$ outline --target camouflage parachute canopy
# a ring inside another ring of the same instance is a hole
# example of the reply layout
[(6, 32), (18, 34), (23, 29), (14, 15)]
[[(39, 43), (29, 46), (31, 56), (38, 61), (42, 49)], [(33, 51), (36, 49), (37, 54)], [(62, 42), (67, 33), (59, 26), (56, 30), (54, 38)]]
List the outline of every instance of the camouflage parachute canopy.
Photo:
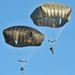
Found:
[(43, 4), (42, 4), (37, 7), (30, 16), (34, 23), (35, 24), (39, 26), (48, 26), (54, 28), (62, 27), (64, 25), (68, 22), (70, 18), (71, 8), (67, 6), (60, 4), (52, 2), (48, 2)]
[(32, 46), (40, 46), (44, 39), (44, 35), (42, 33), (35, 29), (30, 27), (24, 26), (13, 26), (8, 28), (4, 30), (3, 29), (3, 33), (6, 43), (10, 45), (15, 47), (19, 47)]

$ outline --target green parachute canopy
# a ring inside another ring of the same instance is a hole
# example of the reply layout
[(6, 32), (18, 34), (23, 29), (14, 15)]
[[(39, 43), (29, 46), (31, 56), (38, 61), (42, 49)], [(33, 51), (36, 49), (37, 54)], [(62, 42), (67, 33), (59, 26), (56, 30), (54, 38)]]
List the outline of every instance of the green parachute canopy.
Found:
[(67, 6), (60, 4), (52, 2), (46, 2), (46, 3), (39, 5), (33, 12), (30, 16), (34, 23), (35, 24), (39, 26), (48, 26), (54, 28), (62, 27), (63, 26), (68, 22), (70, 18), (71, 8)]
[(32, 46), (40, 46), (44, 39), (44, 35), (42, 33), (35, 29), (30, 27), (24, 26), (13, 26), (8, 28), (4, 30), (3, 29), (3, 33), (6, 43), (10, 45), (15, 47), (19, 47)]

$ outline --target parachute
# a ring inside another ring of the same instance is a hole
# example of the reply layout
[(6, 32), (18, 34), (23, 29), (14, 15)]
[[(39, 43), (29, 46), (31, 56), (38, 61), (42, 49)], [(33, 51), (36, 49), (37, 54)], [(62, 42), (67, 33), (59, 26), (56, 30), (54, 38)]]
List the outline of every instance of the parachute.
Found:
[[(28, 47), (26, 49), (24, 49), (24, 51), (22, 50), (20, 51), (20, 55), (17, 57), (22, 60), (18, 60), (18, 62), (21, 62), (21, 68), (20, 69), (22, 73), (24, 73), (24, 66), (25, 66), (25, 64), (29, 61), (30, 58), (33, 56), (33, 55), (37, 50), (40, 47), (37, 47), (37, 48), (33, 47), (32, 46), (40, 46), (41, 45), (44, 39), (44, 35), (39, 31), (31, 27), (28, 27), (28, 26), (12, 26), (3, 30), (3, 35), (4, 35), (4, 38), (6, 43), (14, 47), (19, 47), (20, 49), (21, 47), (31, 46), (31, 47)], [(32, 47), (32, 48), (31, 48)], [(18, 52), (17, 53), (18, 53)]]
[(39, 26), (48, 26), (54, 28), (62, 27), (63, 26), (68, 22), (70, 18), (71, 8), (67, 6), (60, 4), (52, 2), (46, 2), (46, 3), (39, 5), (33, 12), (30, 16), (34, 23), (35, 24)]
[(44, 39), (44, 35), (42, 33), (35, 29), (30, 27), (24, 26), (13, 26), (8, 28), (4, 30), (3, 29), (3, 33), (6, 43), (10, 45), (15, 47), (19, 47), (32, 46), (40, 46)]
[[(51, 47), (50, 50), (53, 50), (53, 55), (54, 53), (54, 51), (53, 46), (55, 42), (55, 40), (57, 40), (64, 28), (63, 29), (62, 27), (69, 21), (71, 12), (71, 8), (62, 4), (57, 3), (53, 2), (47, 2), (45, 3), (44, 3), (40, 5), (32, 12), (30, 16), (34, 24), (38, 26), (46, 27), (50, 27), (50, 32), (50, 34), (48, 30), (47, 29), (48, 36), (51, 34), (53, 34), (53, 36), (57, 35), (56, 39), (55, 37), (54, 39), (51, 35), (50, 38), (52, 39), (50, 39), (47, 37), (46, 41), (49, 40), (47, 41), (51, 43)], [(53, 33), (55, 29), (55, 32), (57, 32), (56, 29), (61, 31), (58, 32), (58, 34), (55, 34)], [(62, 29), (60, 30), (61, 27)], [(53, 29), (53, 32), (51, 32), (52, 31)], [(46, 32), (46, 29), (45, 30)]]

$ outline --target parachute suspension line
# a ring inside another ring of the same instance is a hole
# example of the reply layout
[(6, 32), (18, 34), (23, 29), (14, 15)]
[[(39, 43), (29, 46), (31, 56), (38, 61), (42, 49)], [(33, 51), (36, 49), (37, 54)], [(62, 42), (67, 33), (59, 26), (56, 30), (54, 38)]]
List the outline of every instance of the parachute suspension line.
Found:
[[(45, 35), (45, 40), (48, 42), (49, 37), (48, 36), (45, 32), (44, 30), (43, 32), (46, 36)], [(50, 43), (49, 44), (50, 46)]]
[(27, 60), (28, 51), (25, 51), (25, 60)]
[(21, 66), (24, 67), (25, 66), (27, 62), (22, 62)]
[(21, 66), (24, 67), (26, 63), (24, 62), (22, 62)]
[(29, 52), (27, 49), (25, 52), (24, 50), (24, 57), (23, 55), (25, 61), (26, 59), (27, 62), (22, 62), (22, 66), (24, 67), (25, 66), (28, 61), (27, 60), (27, 59)]
[(29, 50), (29, 52), (27, 56), (27, 62), (28, 60), (34, 51), (34, 49), (30, 49), (32, 50)]
[[(26, 57), (23, 59), (27, 61), (27, 58), (28, 52), (26, 52), (24, 57)], [(21, 66), (24, 67), (25, 66), (27, 62), (22, 62)]]
[(63, 31), (65, 27), (65, 25), (60, 31), (57, 36), (56, 39), (57, 40)]
[[(65, 27), (66, 26), (62, 27), (58, 34), (57, 35), (55, 39), (57, 41), (59, 37), (63, 31)], [(47, 42), (48, 42), (49, 37), (48, 37), (47, 33), (45, 39)], [(48, 43), (49, 45), (53, 46), (55, 43), (56, 42), (52, 43)], [(43, 31), (44, 33), (46, 32), (44, 31)]]
[[(31, 51), (30, 54), (29, 55), (30, 57), (26, 60), (27, 62), (22, 62), (21, 66), (24, 67), (28, 62), (31, 58), (38, 49), (39, 47), (35, 49), (34, 47), (35, 50)], [(31, 53), (32, 52), (32, 55)], [(31, 54), (31, 57), (30, 55)]]
[[(45, 39), (48, 43), (48, 41), (49, 37), (46, 36)], [(49, 44), (50, 46), (50, 43)]]
[[(31, 52), (28, 52), (28, 54), (26, 60), (28, 61), (24, 63), (22, 63), (22, 66), (25, 66), (29, 60), (31, 59), (31, 58), (39, 48), (39, 47), (38, 48), (33, 48), (33, 50), (31, 50)], [(29, 51), (30, 51), (30, 50)]]
[(56, 38), (56, 41), (58, 39), (62, 32), (64, 28), (65, 27), (63, 27), (58, 34)]
[[(29, 53), (28, 49), (27, 51), (26, 49), (23, 53), (23, 57), (25, 58), (19, 58), (22, 60), (26, 60), (27, 61), (27, 57)], [(21, 61), (21, 66), (24, 67), (25, 66), (27, 62), (22, 62)]]
[[(65, 25), (60, 31), (57, 36), (55, 40), (58, 40), (59, 37), (63, 31), (65, 27)], [(55, 43), (54, 41), (53, 46)]]
[(31, 52), (30, 56), (27, 60), (28, 62), (31, 58), (39, 48), (40, 47), (36, 48), (35, 50), (35, 47), (32, 53)]

